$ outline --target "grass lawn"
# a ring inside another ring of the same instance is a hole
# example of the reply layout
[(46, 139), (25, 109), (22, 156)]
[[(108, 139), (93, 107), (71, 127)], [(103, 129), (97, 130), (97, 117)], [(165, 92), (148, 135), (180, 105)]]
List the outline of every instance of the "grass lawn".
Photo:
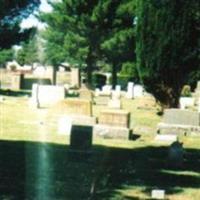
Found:
[[(167, 160), (168, 148), (168, 144), (156, 143), (153, 139), (156, 132), (156, 124), (160, 121), (160, 117), (156, 115), (157, 108), (154, 102), (151, 98), (132, 100), (123, 100), (122, 104), (124, 109), (131, 111), (131, 127), (134, 133), (138, 135), (138, 139), (133, 141), (114, 140), (94, 138), (93, 145), (91, 153), (86, 154), (82, 153), (74, 153), (69, 150), (69, 139), (65, 136), (57, 134), (57, 122), (62, 113), (49, 109), (37, 109), (29, 106), (27, 97), (5, 97), (5, 101), (0, 104), (0, 200), (7, 200), (23, 199), (46, 200), (83, 200), (87, 199), (124, 200), (150, 199), (151, 190), (156, 188), (165, 189), (167, 199), (174, 200), (200, 200), (200, 137), (181, 137), (185, 151), (184, 164), (181, 169), (173, 169), (169, 168)], [(98, 116), (102, 106), (93, 106), (94, 115)]]

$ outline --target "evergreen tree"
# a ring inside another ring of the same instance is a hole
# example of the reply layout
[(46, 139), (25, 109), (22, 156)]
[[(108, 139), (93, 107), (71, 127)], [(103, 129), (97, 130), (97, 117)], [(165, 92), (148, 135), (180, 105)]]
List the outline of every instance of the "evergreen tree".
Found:
[(23, 0), (19, 1), (13, 0), (1, 0), (0, 3), (1, 3), (0, 10), (0, 49), (9, 48), (13, 45), (19, 43), (19, 42), (28, 38), (31, 31), (27, 29), (22, 31), (19, 26), (20, 23), (23, 18), (28, 17), (29, 14), (32, 13), (35, 8), (39, 5), (40, 1), (38, 0)]
[(55, 66), (59, 65), (62, 62), (66, 61), (73, 65), (73, 64), (77, 65), (81, 68), (86, 70), (88, 84), (91, 84), (92, 80), (92, 73), (94, 69), (96, 69), (99, 63), (111, 64), (113, 71), (113, 86), (116, 82), (116, 75), (124, 62), (131, 62), (135, 59), (134, 52), (134, 32), (133, 28), (134, 8), (133, 0), (125, 1), (115, 0), (117, 1), (107, 0), (103, 1), (99, 0), (90, 1), (88, 0), (80, 1), (70, 0), (65, 0), (61, 2), (52, 4), (53, 8), (54, 8), (52, 13), (41, 14), (40, 18), (49, 25), (43, 37), (47, 40), (46, 49), (47, 59)]
[(44, 13), (40, 15), (40, 19), (47, 23), (48, 25), (47, 29), (44, 34), (44, 38), (46, 39), (46, 47), (45, 51), (47, 60), (56, 67), (62, 62), (66, 61), (81, 68), (86, 66), (87, 76), (87, 80), (90, 85), (92, 81), (92, 72), (96, 65), (96, 61), (98, 56), (98, 42), (99, 38), (98, 27), (95, 20), (92, 19), (93, 13), (95, 6), (98, 2), (97, 0), (92, 1), (86, 0), (82, 0), (78, 1), (74, 0), (63, 0), (62, 2), (52, 3), (53, 12), (49, 13)]
[[(104, 13), (104, 21), (108, 22), (103, 26), (105, 26), (103, 42), (101, 44), (102, 51), (105, 59), (111, 66), (112, 74), (112, 82), (114, 88), (117, 82), (117, 73), (123, 68), (129, 67), (130, 68), (136, 68), (134, 63), (136, 59), (135, 52), (135, 26), (134, 22), (135, 16), (135, 7), (136, 1), (132, 0), (117, 1), (107, 0), (103, 1)], [(133, 71), (132, 69), (128, 71)], [(134, 75), (136, 74), (131, 74)]]
[(147, 90), (152, 93), (155, 97), (163, 106), (170, 107), (177, 107), (179, 102), (179, 98), (183, 85), (187, 83), (191, 78), (191, 74), (192, 74), (200, 70), (200, 13), (199, 9), (200, 7), (200, 0), (194, 0), (138, 0), (138, 4), (137, 36), (137, 54), (138, 66), (140, 70), (140, 74)]
[(13, 60), (14, 53), (12, 49), (4, 49), (0, 51), (0, 68), (6, 67), (6, 62)]
[(40, 52), (41, 54), (39, 47), (39, 43), (41, 43), (38, 36), (38, 33), (34, 31), (32, 34), (32, 35), (29, 40), (29, 41), (21, 43), (21, 49), (19, 50), (18, 51), (16, 59), (19, 64), (22, 65), (31, 65), (35, 62), (42, 62), (40, 58)]

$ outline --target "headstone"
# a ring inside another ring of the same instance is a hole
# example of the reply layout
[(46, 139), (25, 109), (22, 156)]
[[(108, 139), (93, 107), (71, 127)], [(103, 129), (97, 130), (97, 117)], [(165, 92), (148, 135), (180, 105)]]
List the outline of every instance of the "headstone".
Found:
[(109, 108), (113, 108), (120, 109), (121, 107), (121, 101), (118, 99), (111, 99), (110, 101), (109, 99), (108, 106)]
[(100, 95), (100, 90), (101, 89), (97, 88), (96, 87), (94, 96), (97, 97)]
[(80, 85), (80, 72), (78, 68), (71, 68), (71, 85), (74, 87), (78, 87), (79, 89)]
[(70, 85), (71, 83), (71, 72), (67, 71), (62, 71), (64, 72), (57, 72), (56, 77), (57, 75), (56, 84), (59, 85)]
[(179, 100), (180, 105), (180, 109), (186, 109), (188, 107), (194, 106), (195, 99), (191, 97), (181, 97)]
[(156, 134), (155, 141), (164, 142), (173, 142), (178, 141), (178, 136), (176, 135), (168, 134), (162, 135), (158, 134), (157, 136)]
[(140, 97), (144, 96), (144, 89), (142, 85), (134, 85), (133, 94), (134, 92), (134, 97)]
[(11, 89), (16, 90), (20, 90), (21, 89), (24, 78), (24, 75), (22, 74), (12, 74), (11, 83)]
[(5, 100), (3, 96), (0, 96), (0, 103), (3, 103), (4, 99)]
[(92, 102), (90, 100), (75, 98), (69, 98), (60, 102), (58, 106), (57, 104), (57, 110), (61, 109), (60, 110), (67, 113), (68, 114), (74, 114), (79, 115), (92, 116)]
[(94, 136), (106, 139), (124, 139), (128, 140), (130, 135), (130, 129), (125, 127), (111, 126), (109, 125), (97, 124), (95, 125), (94, 126), (94, 131), (93, 129)]
[(101, 95), (111, 95), (112, 90), (112, 86), (110, 85), (104, 85), (102, 88)]
[(65, 97), (65, 90), (63, 86), (44, 85), (40, 85), (34, 84), (32, 88), (32, 96), (31, 101), (34, 102), (38, 102), (38, 103), (40, 107), (44, 107), (49, 106), (55, 104), (60, 101), (64, 99)]
[(121, 86), (120, 85), (116, 85), (115, 89), (115, 93), (117, 98), (120, 98), (121, 94)]
[(129, 128), (130, 114), (130, 113), (124, 110), (118, 110), (110, 109), (108, 110), (104, 110), (100, 112), (99, 120), (99, 124), (110, 125), (108, 126), (122, 127)]
[(95, 104), (98, 105), (108, 105), (108, 103), (110, 100), (110, 96), (103, 96), (101, 95), (94, 98), (94, 100)]
[(73, 125), (72, 127), (70, 139), (70, 149), (74, 151), (89, 151), (91, 149), (92, 145), (92, 134), (93, 130), (92, 126), (87, 126)]
[(185, 125), (196, 126), (200, 126), (200, 113), (199, 113), (195, 111), (186, 110), (174, 109), (166, 109), (164, 113), (163, 120), (164, 123), (172, 124)]
[(121, 95), (121, 87), (122, 86), (118, 85), (114, 88), (116, 89), (112, 91), (112, 99), (116, 100), (114, 99), (120, 99)]
[(47, 69), (43, 66), (38, 66), (34, 69), (33, 74), (40, 77), (44, 77), (46, 70)]
[(200, 81), (198, 81), (197, 84), (196, 90), (199, 91), (200, 91)]
[(152, 190), (151, 194), (151, 198), (156, 199), (164, 199), (165, 197), (165, 190), (155, 189), (153, 190)]
[(32, 96), (30, 100), (30, 104), (36, 106), (34, 107), (39, 107), (38, 91), (39, 85), (38, 84), (33, 84), (32, 87)]
[(92, 92), (88, 89), (87, 88), (83, 88), (79, 90), (79, 95), (80, 93), (79, 97), (82, 99), (84, 99), (92, 101), (93, 100), (93, 96)]
[(73, 121), (71, 117), (69, 116), (64, 116), (60, 118), (58, 124), (58, 134), (65, 135), (70, 135), (72, 126), (72, 121)]
[(126, 97), (129, 99), (132, 99), (134, 96), (134, 83), (132, 82), (128, 82), (127, 91)]
[(174, 167), (182, 167), (183, 163), (183, 158), (184, 152), (183, 148), (182, 143), (181, 143), (177, 141), (175, 142), (174, 142), (170, 145), (168, 155), (168, 162), (169, 166)]

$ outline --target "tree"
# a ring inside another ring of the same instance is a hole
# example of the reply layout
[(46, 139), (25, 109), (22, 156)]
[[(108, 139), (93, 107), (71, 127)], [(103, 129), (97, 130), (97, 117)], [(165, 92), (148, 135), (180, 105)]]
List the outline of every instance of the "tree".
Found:
[(60, 63), (65, 61), (80, 68), (84, 68), (86, 65), (87, 77), (87, 81), (90, 86), (92, 79), (92, 72), (96, 65), (96, 61), (98, 56), (99, 32), (99, 28), (95, 20), (92, 19), (94, 9), (98, 2), (98, 0), (91, 1), (87, 0), (82, 0), (78, 1), (74, 0), (63, 0), (62, 2), (52, 3), (53, 11), (50, 13), (44, 13), (40, 15), (40, 19), (48, 24), (48, 26), (44, 34), (44, 38), (46, 39), (46, 48), (45, 50), (48, 61), (53, 64), (55, 69)]
[(31, 13), (32, 13), (35, 8), (39, 5), (40, 1), (38, 0), (23, 0), (19, 1), (13, 0), (1, 0), (0, 13), (0, 48), (4, 49), (4, 48), (8, 49), (9, 48), (14, 44), (16, 44), (23, 40), (27, 39), (29, 36), (31, 30), (21, 30), (19, 25), (22, 19), (26, 17)]
[(47, 58), (51, 61), (52, 64), (56, 66), (62, 62), (66, 61), (73, 65), (77, 65), (81, 68), (86, 70), (88, 84), (91, 85), (92, 79), (92, 71), (98, 67), (99, 63), (103, 63), (112, 65), (113, 77), (113, 85), (116, 85), (116, 76), (117, 72), (121, 67), (124, 62), (131, 62), (135, 59), (134, 50), (134, 42), (133, 19), (134, 15), (133, 8), (133, 0), (125, 1), (115, 0), (117, 1), (108, 0), (102, 1), (98, 0), (90, 1), (85, 1), (65, 0), (61, 2), (52, 4), (54, 9), (52, 13), (46, 13), (41, 15), (41, 19), (49, 25), (45, 33), (45, 39), (47, 40), (46, 51)]
[(13, 55), (14, 53), (12, 49), (2, 49), (4, 50), (0, 50), (0, 68), (3, 67), (5, 67), (5, 63), (13, 59)]
[[(135, 24), (133, 23), (135, 18), (136, 1), (132, 0), (121, 1), (117, 1), (107, 0), (108, 1), (103, 1), (103, 5), (104, 9), (104, 21), (107, 20), (108, 22), (107, 27), (105, 23), (105, 28), (103, 41), (101, 44), (103, 55), (106, 61), (111, 65), (112, 77), (112, 81), (113, 87), (117, 84), (117, 73), (123, 68), (127, 68), (127, 66), (130, 68), (135, 68), (135, 64), (136, 59), (135, 52)], [(133, 71), (135, 70), (130, 70)]]
[(186, 1), (180, 0), (138, 0), (137, 9), (138, 10), (137, 15), (137, 61), (140, 75), (147, 91), (151, 92), (162, 105), (166, 107), (178, 107), (179, 99), (183, 85), (190, 81), (191, 75), (192, 74), (200, 70), (200, 13), (199, 9), (200, 7), (200, 0), (194, 0)]
[(38, 33), (35, 30), (30, 37), (30, 39), (26, 42), (22, 42), (21, 44), (21, 48), (22, 49), (18, 50), (16, 58), (17, 62), (21, 65), (25, 65), (26, 64), (31, 65), (35, 62), (39, 62), (41, 63), (42, 61), (40, 57), (42, 47), (39, 48), (39, 46), (41, 43)]
[(30, 34), (32, 30), (33, 29), (21, 30), (19, 25), (20, 25), (21, 20), (29, 15), (38, 6), (40, 1), (38, 0), (23, 0), (19, 1), (13, 0), (1, 0), (0, 3), (1, 3), (0, 10), (0, 64), (1, 66), (5, 65), (5, 63), (13, 58), (13, 51), (11, 48), (12, 45), (17, 44), (21, 41), (26, 40), (28, 39)]

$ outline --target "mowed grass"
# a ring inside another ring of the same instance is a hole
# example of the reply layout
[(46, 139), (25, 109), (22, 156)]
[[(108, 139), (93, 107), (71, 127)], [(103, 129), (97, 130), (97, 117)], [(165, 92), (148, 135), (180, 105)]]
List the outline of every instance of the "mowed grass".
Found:
[[(28, 98), (24, 97), (5, 97), (5, 101), (0, 104), (0, 199), (4, 200), (23, 199), (50, 200), (60, 200), (109, 199), (122, 200), (151, 199), (150, 194), (152, 189), (165, 189), (167, 199), (176, 200), (200, 200), (200, 137), (182, 137), (181, 140), (185, 149), (184, 164), (181, 169), (176, 169), (170, 168), (167, 160), (168, 152), (168, 144), (155, 142), (154, 137), (156, 133), (156, 125), (160, 121), (160, 117), (156, 115), (158, 108), (153, 99), (149, 97), (141, 99), (129, 100), (123, 99), (122, 108), (131, 111), (131, 127), (134, 133), (138, 135), (138, 139), (133, 141), (115, 140), (107, 140), (96, 138), (93, 139), (93, 145), (91, 153), (75, 153), (70, 151), (69, 146), (69, 137), (57, 134), (57, 124), (58, 120), (63, 114), (50, 109), (39, 109), (29, 106)], [(93, 106), (94, 115), (98, 116), (102, 106)]]

